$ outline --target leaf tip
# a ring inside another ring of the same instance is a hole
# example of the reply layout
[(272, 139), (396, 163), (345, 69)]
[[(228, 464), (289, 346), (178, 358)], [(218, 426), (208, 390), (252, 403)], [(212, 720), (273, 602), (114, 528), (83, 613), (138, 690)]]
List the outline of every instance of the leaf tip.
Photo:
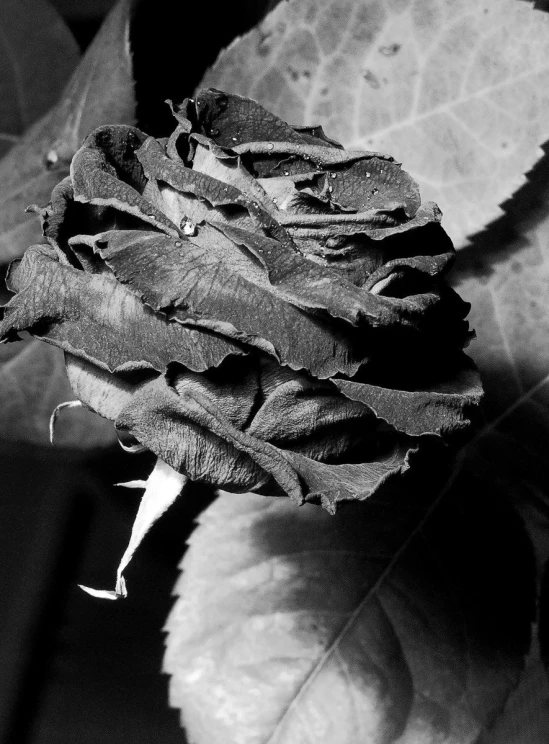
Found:
[(78, 587), (86, 593), (93, 597), (101, 599), (116, 600), (120, 598), (125, 598), (128, 594), (121, 594), (116, 591), (106, 590), (99, 590), (79, 584), (78, 583)]

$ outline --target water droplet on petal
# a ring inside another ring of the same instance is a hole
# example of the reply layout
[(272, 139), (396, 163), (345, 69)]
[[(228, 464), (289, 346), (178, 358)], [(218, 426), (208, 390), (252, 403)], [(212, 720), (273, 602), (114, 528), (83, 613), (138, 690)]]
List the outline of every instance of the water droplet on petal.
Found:
[(328, 190), (330, 193), (333, 192), (333, 188), (330, 184), (330, 186), (328, 186)]
[(237, 140), (238, 142), (238, 138), (236, 137), (232, 137), (232, 141), (236, 142)]
[(186, 236), (195, 236), (197, 233), (197, 228), (195, 224), (189, 220), (182, 220), (181, 225), (183, 232)]
[(284, 171), (284, 176), (288, 176), (290, 175), (289, 171)]
[(334, 179), (338, 176), (337, 175), (336, 173), (331, 173), (331, 178)]
[(46, 168), (52, 168), (59, 162), (59, 157), (56, 151), (53, 149), (47, 153), (45, 160)]
[(368, 178), (372, 177), (371, 176), (370, 172), (366, 172), (366, 177)]
[(268, 149), (271, 150), (275, 149), (274, 148), (274, 144), (273, 143), (269, 143), (268, 145)]
[(179, 248), (183, 245), (181, 241), (175, 241), (175, 247)]

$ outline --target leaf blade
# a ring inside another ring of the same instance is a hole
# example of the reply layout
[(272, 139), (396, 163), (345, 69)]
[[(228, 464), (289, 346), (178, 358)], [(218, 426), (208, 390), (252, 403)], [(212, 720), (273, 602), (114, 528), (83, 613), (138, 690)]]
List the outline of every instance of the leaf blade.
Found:
[[(390, 2), (377, 0), (315, 3), (295, 1), (278, 5), (258, 27), (233, 42), (206, 74), (201, 83), (255, 98), (280, 117), (303, 124), (322, 124), (327, 133), (349, 146), (388, 151), (401, 161), (419, 183), (423, 197), (437, 202), (445, 214), (443, 224), (458, 247), (503, 213), (499, 207), (526, 181), (524, 176), (542, 156), (541, 144), (548, 138), (547, 115), (549, 99), (543, 92), (548, 72), (549, 16), (524, 0), (449, 3), (442, 0)], [(518, 52), (528, 38), (526, 54)]]
[(133, 92), (132, 66), (128, 40), (129, 22), (134, 0), (118, 0), (66, 86), (57, 105), (34, 124), (0, 162), (0, 177), (3, 187), (0, 203), (0, 261), (6, 262), (22, 254), (31, 243), (40, 241), (41, 237), (37, 219), (25, 215), (26, 206), (33, 203), (44, 204), (49, 200), (52, 189), (68, 172), (68, 166), (82, 139), (90, 130), (104, 123), (133, 123), (135, 107)]
[(5, 0), (0, 7), (0, 91), (0, 156), (4, 155), (34, 121), (47, 112), (56, 96), (60, 94), (66, 82), (79, 60), (79, 50), (74, 38), (55, 9), (46, 0)]
[[(493, 518), (489, 511), (475, 514), (481, 522), (467, 532), (467, 543), (476, 560), (451, 555), (455, 547), (452, 525), (469, 523), (468, 506), (458, 503), (465, 492), (461, 483), (458, 494), (441, 502), (442, 513), (419, 518), (419, 500), (405, 511), (403, 501), (371, 500), (365, 508), (329, 517), (306, 505), (297, 513), (282, 502), (224, 493), (201, 517), (183, 564), (184, 571), (176, 589), (180, 597), (167, 623), (168, 639), (165, 669), (172, 674), (171, 703), (183, 707), (183, 721), (196, 742), (215, 740), (268, 744), (319, 742), (395, 741), (472, 742), (503, 703), (521, 664), (520, 641), (512, 652), (515, 641), (528, 630), (532, 596), (519, 612), (523, 616), (505, 630), (471, 607), (468, 595), (478, 597), (474, 573), (484, 569), (477, 548), (484, 539), (484, 520)], [(482, 647), (484, 621), (498, 637), (495, 648)], [(499, 605), (505, 591), (503, 578), (494, 578), (499, 587), (490, 598)], [(524, 586), (521, 573), (517, 571), (506, 588)], [(470, 631), (466, 642), (459, 613), (465, 612)], [(501, 517), (502, 532), (515, 523), (513, 517)], [(491, 546), (499, 555), (506, 538), (500, 537)], [(374, 667), (385, 671), (384, 683), (379, 687)], [(391, 529), (380, 533), (391, 511)], [(517, 562), (525, 557), (518, 547)]]

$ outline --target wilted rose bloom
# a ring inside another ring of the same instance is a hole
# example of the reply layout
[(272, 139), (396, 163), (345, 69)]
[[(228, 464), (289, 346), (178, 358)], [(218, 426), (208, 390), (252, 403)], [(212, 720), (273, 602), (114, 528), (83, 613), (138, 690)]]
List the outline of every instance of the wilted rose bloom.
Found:
[(253, 101), (207, 89), (173, 109), (177, 126), (170, 138), (157, 140), (130, 126), (104, 126), (91, 133), (73, 159), (70, 175), (55, 188), (49, 205), (41, 211), (47, 244), (33, 246), (10, 270), (9, 283), (16, 296), (7, 304), (0, 332), (8, 341), (24, 330), (65, 350), (70, 381), (79, 399), (181, 474), (230, 491), (292, 496), (297, 502), (320, 501), (332, 512), (339, 501), (360, 500), (409, 467), (410, 453), (421, 447), (424, 434), (445, 440), (466, 430), (481, 393), (476, 371), (462, 351), (470, 335), (464, 319), (469, 307), (442, 280), (455, 255), (435, 204), (421, 202), (417, 184), (389, 155), (347, 151), (325, 136), (321, 128), (290, 126)]

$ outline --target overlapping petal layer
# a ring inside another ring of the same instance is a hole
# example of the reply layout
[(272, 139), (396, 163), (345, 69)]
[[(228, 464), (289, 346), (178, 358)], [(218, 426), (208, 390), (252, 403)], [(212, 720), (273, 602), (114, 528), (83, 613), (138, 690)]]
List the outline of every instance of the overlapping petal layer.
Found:
[(9, 341), (25, 330), (66, 350), (70, 382), (81, 400), (151, 450), (177, 472), (227, 490), (287, 494), (300, 503), (313, 499), (333, 511), (340, 501), (361, 500), (409, 467), (411, 454), (421, 448), (421, 437), (446, 441), (467, 431), (482, 394), (478, 375), (462, 351), (470, 335), (465, 317), (469, 308), (442, 279), (453, 261), (453, 247), (440, 225), (440, 213), (434, 204), (421, 204), (417, 184), (388, 155), (346, 151), (326, 137), (320, 128), (292, 127), (249, 100), (210, 89), (172, 108), (178, 126), (169, 138), (158, 141), (129, 126), (102, 127), (88, 136), (73, 160), (70, 177), (56, 187), (50, 204), (40, 211), (48, 245), (33, 246), (10, 271), (10, 288), (16, 293), (5, 309), (0, 334)]

